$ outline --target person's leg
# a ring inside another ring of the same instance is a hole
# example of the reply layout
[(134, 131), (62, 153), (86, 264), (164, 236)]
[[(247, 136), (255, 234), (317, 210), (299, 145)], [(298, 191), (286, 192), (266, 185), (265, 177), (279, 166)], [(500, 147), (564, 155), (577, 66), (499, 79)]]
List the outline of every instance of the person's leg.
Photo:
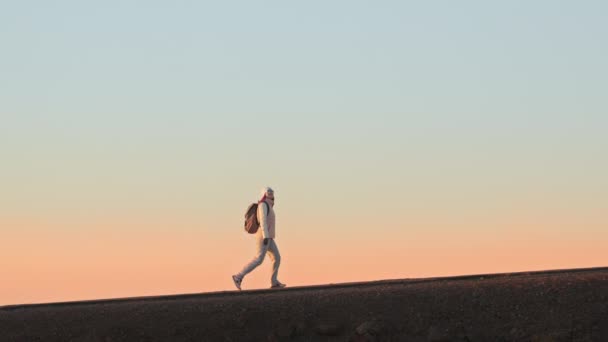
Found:
[(272, 240), (270, 240), (267, 253), (268, 253), (270, 257), (273, 261), (271, 283), (271, 287), (280, 283), (278, 280), (278, 271), (280, 266), (281, 258), (278, 247), (273, 238)]
[(238, 279), (242, 280), (246, 275), (252, 271), (262, 263), (264, 259), (270, 244), (266, 245), (263, 244), (263, 239), (257, 238), (257, 251), (255, 257), (247, 264), (244, 267), (241, 271), (235, 275)]

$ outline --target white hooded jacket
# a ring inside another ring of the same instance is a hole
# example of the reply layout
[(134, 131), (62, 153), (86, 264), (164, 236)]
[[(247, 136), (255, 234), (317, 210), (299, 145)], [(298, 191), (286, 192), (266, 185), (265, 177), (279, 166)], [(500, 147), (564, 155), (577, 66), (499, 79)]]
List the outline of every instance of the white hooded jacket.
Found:
[(259, 203), (257, 211), (258, 220), (262, 229), (259, 229), (257, 233), (262, 232), (263, 238), (275, 238), (275, 226), (276, 220), (274, 211), (271, 205), (267, 201), (263, 201)]

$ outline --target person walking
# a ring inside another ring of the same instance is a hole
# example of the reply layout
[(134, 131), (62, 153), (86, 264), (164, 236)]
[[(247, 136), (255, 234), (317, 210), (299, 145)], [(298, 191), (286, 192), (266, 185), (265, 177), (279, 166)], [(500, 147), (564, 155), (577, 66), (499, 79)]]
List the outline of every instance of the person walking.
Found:
[(275, 230), (276, 216), (273, 208), (276, 200), (273, 189), (268, 187), (262, 189), (260, 202), (258, 202), (257, 215), (260, 227), (256, 233), (257, 252), (254, 258), (247, 264), (243, 268), (240, 272), (232, 276), (233, 281), (237, 289), (241, 290), (241, 284), (245, 276), (257, 267), (262, 264), (267, 253), (273, 261), (271, 281), (271, 288), (282, 288), (286, 286), (278, 280), (278, 274), (281, 258), (275, 239)]

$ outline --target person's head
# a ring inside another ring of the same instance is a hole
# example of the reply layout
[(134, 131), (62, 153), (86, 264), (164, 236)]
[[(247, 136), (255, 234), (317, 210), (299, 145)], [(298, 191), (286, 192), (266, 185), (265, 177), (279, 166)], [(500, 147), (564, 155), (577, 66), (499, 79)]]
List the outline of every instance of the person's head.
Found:
[(266, 187), (262, 189), (261, 194), (262, 196), (261, 201), (267, 201), (271, 203), (272, 204), (274, 204), (275, 198), (273, 189), (269, 187)]

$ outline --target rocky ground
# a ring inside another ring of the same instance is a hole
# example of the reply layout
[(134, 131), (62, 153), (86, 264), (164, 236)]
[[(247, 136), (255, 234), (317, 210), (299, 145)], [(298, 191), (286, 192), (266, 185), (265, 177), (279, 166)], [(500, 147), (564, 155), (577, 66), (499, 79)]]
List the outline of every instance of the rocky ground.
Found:
[(202, 294), (0, 307), (0, 341), (89, 341), (94, 342), (135, 341), (603, 341), (608, 341), (608, 268), (585, 269), (425, 279), (410, 279), (284, 289)]

